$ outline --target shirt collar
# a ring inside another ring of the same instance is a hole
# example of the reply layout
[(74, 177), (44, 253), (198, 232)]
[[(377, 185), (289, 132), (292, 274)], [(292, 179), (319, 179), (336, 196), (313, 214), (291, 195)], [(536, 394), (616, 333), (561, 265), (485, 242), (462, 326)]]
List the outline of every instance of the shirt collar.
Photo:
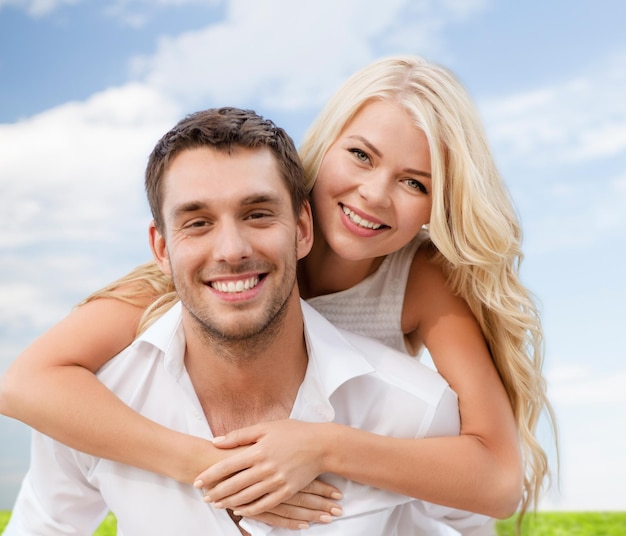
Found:
[(164, 364), (166, 368), (177, 379), (184, 370), (184, 357), (186, 344), (182, 322), (182, 306), (180, 301), (172, 306), (168, 311), (155, 322), (141, 335), (137, 339), (134, 344), (148, 344), (154, 346), (164, 354)]
[[(308, 354), (308, 364), (304, 380), (299, 393), (301, 400), (294, 405), (294, 418), (300, 418), (330, 420), (335, 416), (330, 401), (331, 396), (341, 385), (356, 377), (374, 372), (373, 366), (352, 345), (339, 330), (308, 304), (301, 299), (304, 323), (304, 332)], [(164, 365), (174, 377), (179, 377), (184, 369), (185, 338), (182, 323), (182, 306), (179, 301), (138, 338), (133, 344), (149, 344), (159, 349), (164, 355)]]

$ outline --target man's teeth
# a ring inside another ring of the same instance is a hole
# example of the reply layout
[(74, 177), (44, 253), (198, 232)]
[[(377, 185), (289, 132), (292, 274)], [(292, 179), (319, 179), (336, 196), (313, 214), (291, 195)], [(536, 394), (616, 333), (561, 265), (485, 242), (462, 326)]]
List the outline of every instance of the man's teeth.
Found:
[(259, 281), (259, 277), (253, 277), (245, 280), (231, 281), (226, 282), (224, 281), (216, 281), (212, 282), (211, 286), (215, 289), (221, 292), (228, 293), (238, 293), (253, 288), (257, 285)]
[(352, 222), (362, 227), (376, 230), (380, 228), (382, 225), (378, 223), (374, 223), (362, 218), (347, 207), (342, 205), (342, 210), (348, 217)]

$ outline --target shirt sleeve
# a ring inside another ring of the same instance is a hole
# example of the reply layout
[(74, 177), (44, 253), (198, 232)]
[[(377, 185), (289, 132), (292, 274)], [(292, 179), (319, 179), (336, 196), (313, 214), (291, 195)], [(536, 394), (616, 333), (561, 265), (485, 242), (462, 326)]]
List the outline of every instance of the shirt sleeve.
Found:
[(44, 536), (89, 535), (93, 533), (107, 514), (108, 510), (98, 490), (89, 483), (86, 477), (86, 467), (84, 461), (89, 458), (37, 432), (33, 432), (30, 468), (21, 486), (9, 523), (5, 529), (4, 536), (24, 536), (31, 535)]
[(438, 404), (434, 412), (429, 428), (424, 436), (427, 437), (456, 436), (460, 434), (460, 416), (458, 402), (458, 398), (456, 394), (450, 387), (446, 387), (441, 396)]

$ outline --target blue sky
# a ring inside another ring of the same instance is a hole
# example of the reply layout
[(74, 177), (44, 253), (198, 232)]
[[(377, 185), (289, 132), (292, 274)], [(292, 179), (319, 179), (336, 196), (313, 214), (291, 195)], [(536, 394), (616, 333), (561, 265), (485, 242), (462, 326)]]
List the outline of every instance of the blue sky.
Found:
[[(0, 0), (0, 374), (27, 344), (64, 315), (84, 296), (149, 258), (146, 231), (149, 215), (142, 188), (142, 174), (148, 153), (159, 136), (187, 112), (223, 104), (254, 108), (286, 128), (298, 142), (325, 100), (351, 72), (379, 57), (394, 53), (416, 53), (449, 67), (459, 76), (477, 102), (498, 164), (514, 198), (525, 230), (524, 280), (541, 301), (546, 335), (546, 374), (559, 421), (561, 449), (561, 484), (542, 500), (543, 509), (584, 510), (626, 510), (626, 354), (621, 335), (626, 314), (626, 285), (623, 278), (626, 242), (626, 4), (618, 0), (556, 2), (476, 0), (319, 0), (311, 2), (236, 0), (112, 0), (106, 3), (75, 0)], [(28, 461), (28, 429), (21, 424), (0, 416), (0, 508), (10, 509)], [(549, 433), (542, 427), (541, 440), (549, 447)]]

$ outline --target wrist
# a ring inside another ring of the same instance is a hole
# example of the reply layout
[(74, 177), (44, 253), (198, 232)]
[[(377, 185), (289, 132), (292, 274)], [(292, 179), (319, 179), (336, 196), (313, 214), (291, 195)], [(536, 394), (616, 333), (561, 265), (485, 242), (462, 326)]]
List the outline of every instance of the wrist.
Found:
[(332, 422), (320, 423), (318, 433), (315, 440), (319, 450), (319, 473), (338, 473), (337, 469), (340, 465), (340, 451), (337, 447), (341, 440), (343, 426)]
[(192, 485), (200, 473), (221, 459), (216, 453), (217, 449), (209, 440), (194, 436), (184, 434), (180, 434), (176, 441), (174, 461), (169, 466), (170, 477), (181, 482)]

